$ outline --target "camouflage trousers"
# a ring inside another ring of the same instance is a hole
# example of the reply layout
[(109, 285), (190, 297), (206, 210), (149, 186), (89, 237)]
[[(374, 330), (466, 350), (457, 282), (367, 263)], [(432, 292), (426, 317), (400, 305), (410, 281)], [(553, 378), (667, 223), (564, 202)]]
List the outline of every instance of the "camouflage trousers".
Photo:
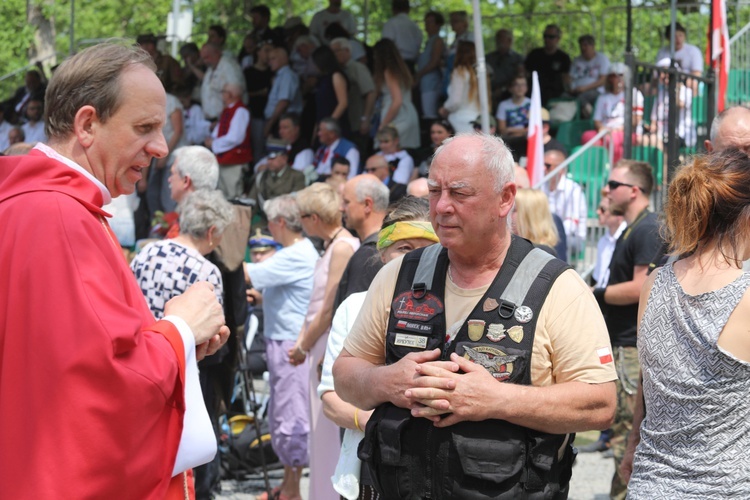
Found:
[(614, 361), (618, 376), (616, 384), (617, 390), (617, 406), (614, 423), (612, 427), (612, 436), (610, 443), (615, 462), (615, 472), (612, 479), (610, 498), (614, 500), (624, 500), (627, 493), (627, 487), (620, 477), (619, 469), (626, 447), (628, 435), (632, 427), (633, 413), (640, 376), (640, 370), (637, 347), (613, 347)]

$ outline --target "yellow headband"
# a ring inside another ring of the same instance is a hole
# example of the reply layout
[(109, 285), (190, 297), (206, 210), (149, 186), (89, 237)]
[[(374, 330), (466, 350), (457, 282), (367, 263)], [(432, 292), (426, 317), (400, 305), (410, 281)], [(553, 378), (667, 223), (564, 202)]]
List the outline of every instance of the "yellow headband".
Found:
[(390, 225), (384, 228), (379, 232), (378, 237), (377, 249), (382, 250), (388, 247), (397, 241), (406, 239), (417, 238), (422, 238), (430, 240), (437, 243), (439, 240), (430, 222), (428, 221), (401, 221)]

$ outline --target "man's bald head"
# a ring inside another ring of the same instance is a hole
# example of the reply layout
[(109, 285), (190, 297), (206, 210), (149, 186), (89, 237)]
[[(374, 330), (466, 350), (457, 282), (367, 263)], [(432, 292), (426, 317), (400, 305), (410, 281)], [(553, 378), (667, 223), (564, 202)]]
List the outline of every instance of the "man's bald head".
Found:
[(365, 172), (369, 173), (375, 176), (382, 181), (388, 178), (389, 174), (389, 166), (388, 162), (384, 156), (379, 154), (377, 154), (368, 158), (366, 162), (365, 168)]
[(712, 123), (710, 131), (710, 140), (706, 140), (704, 144), (707, 152), (722, 151), (729, 148), (736, 148), (744, 151), (750, 154), (750, 108), (742, 106), (733, 106), (725, 110), (715, 117)]

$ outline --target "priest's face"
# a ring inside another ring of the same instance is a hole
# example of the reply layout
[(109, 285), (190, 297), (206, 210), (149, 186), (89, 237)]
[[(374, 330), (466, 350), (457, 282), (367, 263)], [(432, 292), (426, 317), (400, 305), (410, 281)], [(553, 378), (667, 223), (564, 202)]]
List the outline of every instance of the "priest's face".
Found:
[(169, 153), (162, 131), (166, 118), (166, 95), (161, 83), (152, 70), (140, 65), (136, 65), (122, 72), (120, 79), (120, 95), (121, 103), (117, 111), (104, 122), (97, 115), (92, 120), (89, 134), (84, 145), (86, 158), (93, 175), (107, 187), (113, 197), (132, 193), (135, 189), (135, 185), (144, 175), (143, 169), (149, 166), (153, 158), (162, 158)]

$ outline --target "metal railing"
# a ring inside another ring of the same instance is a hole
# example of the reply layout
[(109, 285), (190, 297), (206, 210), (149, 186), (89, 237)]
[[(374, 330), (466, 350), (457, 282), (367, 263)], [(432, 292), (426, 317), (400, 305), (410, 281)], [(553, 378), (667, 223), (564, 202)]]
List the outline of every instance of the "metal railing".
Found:
[[(611, 130), (603, 128), (585, 144), (575, 147), (571, 154), (559, 165), (544, 176), (533, 188), (544, 190), (551, 179), (564, 175), (571, 181), (576, 183), (581, 187), (585, 202), (587, 216), (584, 222), (586, 228), (585, 237), (582, 242), (576, 236), (565, 235), (568, 243), (568, 251), (567, 260), (584, 279), (588, 278), (593, 271), (596, 263), (596, 250), (599, 239), (603, 236), (606, 229), (598, 223), (597, 213), (602, 191), (607, 181), (611, 167), (614, 153), (613, 140), (605, 140), (611, 136)], [(557, 213), (565, 222), (566, 214)], [(571, 207), (579, 202), (570, 200)], [(607, 146), (601, 146), (602, 143), (607, 143)]]
[(737, 105), (750, 105), (750, 23), (741, 29), (730, 38), (730, 68), (726, 98), (726, 106)]

